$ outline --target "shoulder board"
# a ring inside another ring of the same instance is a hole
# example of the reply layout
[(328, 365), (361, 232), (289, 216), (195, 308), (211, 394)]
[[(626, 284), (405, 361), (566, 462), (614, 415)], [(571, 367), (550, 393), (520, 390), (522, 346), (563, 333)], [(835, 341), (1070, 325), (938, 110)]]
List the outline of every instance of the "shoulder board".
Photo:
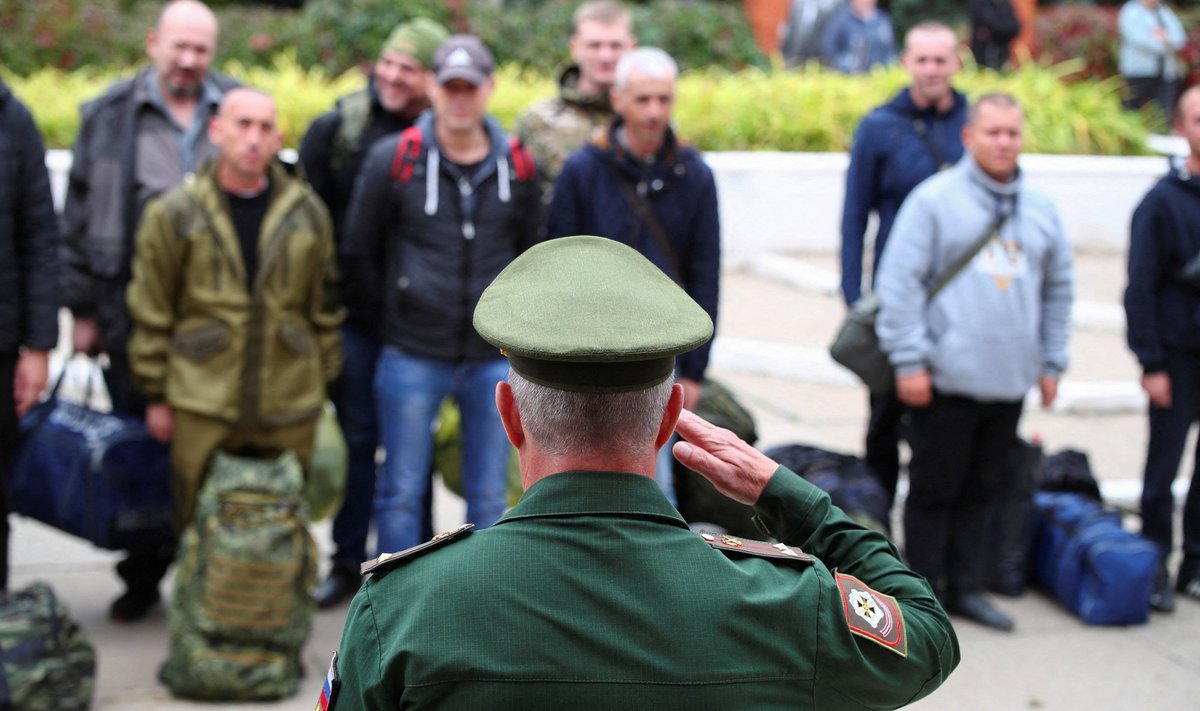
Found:
[(423, 138), (420, 128), (412, 126), (402, 132), (398, 141), (390, 172), (392, 182), (406, 183), (411, 179), (416, 162), (420, 156), (423, 145)]
[(894, 597), (875, 591), (855, 577), (837, 572), (835, 576), (843, 604), (846, 622), (851, 632), (874, 642), (885, 648), (902, 656), (907, 657), (906, 627), (899, 604)]
[(786, 545), (782, 543), (774, 544), (755, 540), (745, 539), (725, 534), (715, 534), (705, 531), (701, 531), (697, 534), (713, 548), (724, 552), (752, 556), (786, 560), (804, 565), (813, 564), (813, 559), (798, 548)]
[(405, 559), (411, 558), (432, 548), (443, 545), (463, 537), (474, 528), (474, 524), (466, 523), (455, 529), (437, 534), (430, 540), (426, 542), (399, 552), (382, 554), (378, 558), (362, 563), (360, 570), (362, 575), (374, 572), (383, 572), (389, 569), (396, 563)]

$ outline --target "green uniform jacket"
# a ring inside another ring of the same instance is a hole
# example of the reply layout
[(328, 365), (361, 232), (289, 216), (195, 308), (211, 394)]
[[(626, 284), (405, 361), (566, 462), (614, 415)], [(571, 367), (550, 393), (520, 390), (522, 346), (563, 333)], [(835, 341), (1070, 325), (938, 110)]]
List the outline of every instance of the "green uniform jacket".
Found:
[[(342, 680), (335, 711), (366, 709), (690, 709), (890, 709), (923, 697), (941, 684), (960, 660), (954, 629), (923, 578), (908, 570), (886, 538), (851, 521), (821, 490), (781, 466), (764, 491), (755, 509), (777, 538), (823, 560), (775, 559), (717, 551), (689, 529), (650, 478), (607, 472), (567, 472), (541, 480), (493, 527), (400, 561), (368, 579), (351, 606), (336, 666)], [(850, 631), (852, 614), (831, 567), (898, 601), (907, 650), (905, 655)]]
[(253, 290), (248, 289), (241, 249), (225, 197), (217, 185), (215, 160), (203, 172), (148, 204), (139, 227), (127, 302), (135, 327), (128, 347), (135, 384), (151, 399), (163, 399), (174, 408), (230, 422), (266, 427), (286, 425), (316, 416), (325, 399), (325, 385), (337, 375), (342, 365), (338, 327), (344, 315), (336, 297), (336, 262), (328, 212), (310, 187), (277, 163), (271, 167), (271, 200), (263, 220), (258, 243), (258, 268)]

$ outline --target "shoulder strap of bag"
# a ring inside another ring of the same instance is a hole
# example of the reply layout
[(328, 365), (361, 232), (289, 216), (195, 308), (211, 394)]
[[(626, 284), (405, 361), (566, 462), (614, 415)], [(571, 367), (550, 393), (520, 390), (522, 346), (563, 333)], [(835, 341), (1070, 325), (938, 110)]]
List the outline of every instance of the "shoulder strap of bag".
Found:
[(611, 162), (606, 162), (607, 167), (638, 218), (650, 231), (657, 245), (666, 257), (672, 271), (669, 275), (676, 283), (681, 283), (682, 274), (677, 253), (671, 244), (670, 240), (661, 223), (653, 213), (652, 209), (648, 202), (643, 196), (639, 195)]
[(918, 118), (912, 120), (912, 125), (915, 132), (922, 140), (936, 167), (939, 172), (951, 167), (945, 160), (941, 151), (933, 141), (929, 134), (929, 127), (924, 121)]
[(990, 227), (974, 245), (971, 250), (962, 256), (946, 273), (941, 276), (928, 293), (928, 300), (932, 300), (941, 290), (960, 274), (963, 270), (995, 236), (1007, 221), (1008, 215), (1002, 215), (997, 217)]

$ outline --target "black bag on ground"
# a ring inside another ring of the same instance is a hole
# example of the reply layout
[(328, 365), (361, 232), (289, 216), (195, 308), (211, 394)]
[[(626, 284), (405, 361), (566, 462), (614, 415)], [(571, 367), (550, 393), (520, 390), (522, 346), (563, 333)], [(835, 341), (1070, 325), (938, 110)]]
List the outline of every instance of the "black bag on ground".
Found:
[(884, 533), (890, 530), (889, 522), (890, 508), (887, 494), (880, 483), (862, 460), (854, 455), (839, 453), (807, 445), (794, 444), (780, 446), (767, 450), (765, 454), (829, 493), (832, 502), (860, 524)]
[(41, 582), (36, 582), (23, 589), (0, 596), (0, 711), (83, 711), (90, 707), (94, 687), (95, 651), (49, 586)]
[[(712, 524), (733, 535), (750, 538), (760, 537), (761, 533), (750, 519), (754, 513), (753, 508), (737, 502), (719, 493), (708, 480), (674, 460), (673, 465), (678, 510), (688, 522)], [(708, 378), (701, 385), (700, 399), (694, 409), (694, 413), (717, 426), (728, 429), (752, 446), (758, 440), (753, 416), (736, 398), (727, 387)]]
[(1009, 453), (1007, 466), (1012, 474), (1012, 485), (1001, 493), (994, 508), (992, 524), (985, 529), (988, 533), (988, 541), (985, 585), (991, 592), (1012, 597), (1020, 596), (1026, 589), (1030, 576), (1035, 519), (1033, 497), (1043, 458), (1042, 447), (1018, 438)]
[(1066, 449), (1045, 457), (1036, 487), (1041, 491), (1052, 492), (1075, 492), (1080, 493), (1098, 502), (1102, 501), (1102, 494), (1098, 483), (1091, 469), (1087, 453), (1074, 449)]

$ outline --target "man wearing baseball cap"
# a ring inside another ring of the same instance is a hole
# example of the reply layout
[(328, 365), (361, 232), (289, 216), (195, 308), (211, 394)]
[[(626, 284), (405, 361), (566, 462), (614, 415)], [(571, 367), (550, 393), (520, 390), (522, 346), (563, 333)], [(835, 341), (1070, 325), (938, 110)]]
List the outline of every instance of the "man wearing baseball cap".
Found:
[[(419, 17), (398, 25), (387, 39), (375, 63), (366, 88), (340, 98), (335, 108), (314, 120), (300, 147), (299, 156), (308, 180), (329, 209), (334, 222), (334, 238), (339, 245), (345, 242), (344, 219), (356, 177), (369, 148), (378, 140), (409, 128), (429, 105), (424, 81), (436, 48), (449, 36), (446, 30), (434, 21)], [(344, 602), (358, 589), (358, 567), (365, 557), (376, 479), (376, 452), (379, 442), (373, 380), (380, 347), (376, 319), (363, 317), (363, 309), (353, 309), (357, 316), (342, 324), (344, 367), (332, 393), (349, 452), (345, 500), (333, 523), (334, 551), (329, 575), (317, 588), (313, 596), (322, 608)]]
[(471, 327), (471, 314), (483, 290), (504, 267), (538, 240), (541, 200), (533, 157), (484, 113), (494, 85), (492, 55), (476, 36), (454, 35), (435, 51), (425, 87), (433, 105), (409, 130), (373, 145), (361, 169), (349, 208), (342, 251), (348, 307), (351, 316), (377, 323), (382, 348), (374, 380), (381, 439), (386, 451), (374, 504), (379, 553), (401, 550), (423, 541), (424, 501), (430, 485), (431, 425), (444, 398), (452, 395), (461, 412), (463, 489), (467, 504), (467, 520), (481, 528), (495, 522), (505, 510), (509, 445), (492, 402), (495, 383), (503, 379), (508, 365)]
[[(509, 359), (508, 380), (496, 385), (494, 399), (509, 440), (518, 449), (524, 496), (493, 528), (477, 533), (465, 526), (363, 566), (368, 575), (353, 604), (321, 698), (334, 711), (503, 708), (580, 710), (634, 708), (776, 709), (895, 708), (936, 690), (960, 661), (959, 645), (949, 620), (925, 580), (908, 570), (886, 537), (852, 522), (821, 490), (739, 440), (682, 408), (683, 386), (673, 382), (674, 358), (709, 340), (714, 327), (706, 312), (654, 264), (626, 245), (602, 237), (572, 236), (540, 243), (518, 258), (485, 290), (474, 313), (475, 330)], [(674, 444), (675, 457), (710, 480), (720, 493), (755, 507), (761, 527), (777, 544), (691, 531), (654, 481), (656, 452), (675, 430), (687, 441)]]

